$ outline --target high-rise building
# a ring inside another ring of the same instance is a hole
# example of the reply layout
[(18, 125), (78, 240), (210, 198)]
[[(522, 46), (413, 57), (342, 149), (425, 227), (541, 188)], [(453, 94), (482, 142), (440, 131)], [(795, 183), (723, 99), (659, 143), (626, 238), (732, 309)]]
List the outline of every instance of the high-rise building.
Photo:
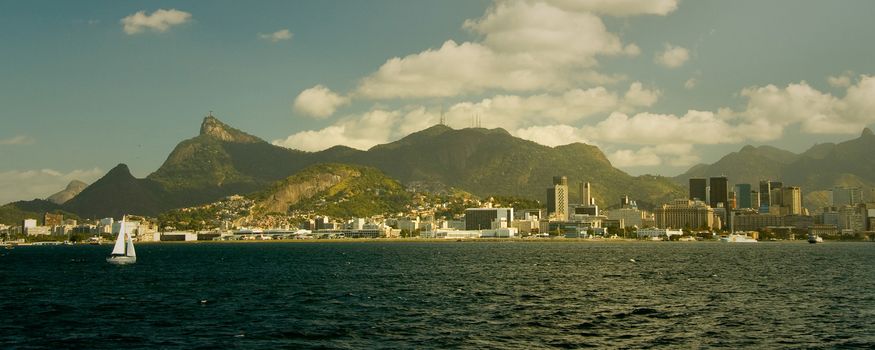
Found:
[(781, 192), (782, 194), (782, 206), (787, 208), (787, 215), (802, 215), (802, 198), (801, 191), (800, 187), (789, 186), (783, 188)]
[(767, 207), (771, 204), (770, 196), (771, 192), (770, 181), (766, 180), (761, 180), (759, 186), (759, 195), (760, 205)]
[(706, 196), (707, 180), (704, 178), (689, 178), (689, 200), (697, 200), (704, 201), (707, 199)]
[(723, 207), (728, 208), (729, 206), (729, 191), (728, 178), (724, 176), (718, 177), (710, 177), (710, 206), (713, 208), (720, 206), (721, 202)]
[(561, 220), (567, 220), (569, 211), (568, 184), (567, 177), (563, 176), (553, 176), (553, 186), (547, 189), (547, 207), (548, 215), (552, 215)]
[(831, 206), (855, 205), (859, 203), (863, 203), (862, 189), (858, 187), (835, 187), (832, 191), (831, 202)]
[(629, 206), (630, 206), (631, 202), (628, 196), (629, 195), (623, 195), (620, 199), (620, 207), (623, 208)]
[(753, 208), (751, 184), (737, 184), (735, 192), (736, 194), (736, 203), (738, 208)]
[(751, 191), (751, 208), (755, 209), (760, 208), (761, 204), (761, 199), (760, 192), (756, 191)]
[(504, 222), (507, 226), (511, 225), (514, 217), (513, 208), (470, 208), (465, 210), (465, 230), (479, 230), (496, 229), (502, 227), (496, 227), (498, 222)]
[(580, 204), (587, 205), (595, 204), (592, 203), (592, 199), (591, 186), (589, 182), (580, 182), (579, 185)]

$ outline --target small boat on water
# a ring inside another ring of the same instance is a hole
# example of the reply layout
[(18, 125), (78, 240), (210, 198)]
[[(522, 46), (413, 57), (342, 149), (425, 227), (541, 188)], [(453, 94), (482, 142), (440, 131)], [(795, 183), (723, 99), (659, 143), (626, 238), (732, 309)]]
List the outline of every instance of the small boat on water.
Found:
[(815, 234), (809, 234), (808, 237), (808, 242), (812, 244), (821, 243), (823, 243), (823, 238)]
[(106, 260), (109, 263), (118, 265), (131, 264), (136, 262), (136, 254), (131, 236), (126, 231), (125, 222), (125, 218), (123, 217), (121, 222), (118, 236), (111, 254)]
[(720, 242), (729, 243), (755, 243), (759, 241), (747, 235), (737, 234), (731, 234), (720, 238)]

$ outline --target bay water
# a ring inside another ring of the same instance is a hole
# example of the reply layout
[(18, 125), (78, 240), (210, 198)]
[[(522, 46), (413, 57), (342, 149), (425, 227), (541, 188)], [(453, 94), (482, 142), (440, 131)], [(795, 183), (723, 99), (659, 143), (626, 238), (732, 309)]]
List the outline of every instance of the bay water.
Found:
[(875, 348), (875, 243), (780, 243), (733, 244), (710, 242), (394, 242), (364, 242), (139, 244), (137, 264), (116, 267), (105, 262), (110, 246), (30, 246), (0, 251), (0, 348), (339, 348), (362, 349), (432, 348), (513, 349), (560, 348)]

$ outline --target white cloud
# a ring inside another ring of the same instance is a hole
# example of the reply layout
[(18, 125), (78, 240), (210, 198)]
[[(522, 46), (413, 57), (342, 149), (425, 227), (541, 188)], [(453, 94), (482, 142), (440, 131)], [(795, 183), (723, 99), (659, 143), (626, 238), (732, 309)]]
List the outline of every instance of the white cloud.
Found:
[(631, 117), (626, 114), (617, 112), (613, 113), (606, 119), (592, 126), (584, 126), (585, 135), (590, 135), (594, 140), (614, 143), (648, 145), (673, 144), (683, 143), (696, 144), (714, 144), (740, 142), (741, 138), (734, 131), (731, 125), (724, 120), (721, 115), (711, 112), (690, 110), (683, 117), (670, 114), (638, 113)]
[(659, 98), (661, 91), (657, 89), (644, 89), (642, 82), (633, 82), (630, 86), (624, 96), (624, 102), (627, 106), (634, 107), (649, 107), (656, 103)]
[(316, 118), (324, 118), (334, 114), (337, 108), (349, 103), (349, 98), (341, 96), (333, 92), (329, 89), (321, 85), (317, 85), (301, 92), (296, 98), (293, 105), (294, 110), (305, 115)]
[(31, 200), (37, 198), (45, 198), (54, 193), (63, 190), (70, 181), (74, 180), (78, 180), (90, 183), (94, 181), (103, 175), (104, 171), (98, 168), (93, 169), (75, 170), (65, 173), (50, 169), (32, 170), (13, 170), (0, 172), (0, 205), (19, 200)]
[(260, 33), (258, 34), (259, 38), (273, 42), (277, 42), (292, 39), (293, 35), (288, 29), (282, 29), (275, 32), (266, 34)]
[(851, 72), (845, 72), (840, 75), (831, 76), (826, 79), (830, 86), (837, 88), (845, 88), (851, 86)]
[(35, 143), (35, 140), (29, 136), (23, 135), (18, 135), (8, 138), (4, 139), (0, 139), (0, 145), (29, 145)]
[(554, 5), (568, 10), (583, 11), (590, 12), (612, 16), (622, 17), (638, 15), (666, 15), (677, 9), (678, 4), (678, 0), (548, 0)]
[(670, 44), (665, 44), (665, 48), (663, 52), (657, 54), (655, 58), (655, 62), (669, 68), (677, 68), (681, 66), (690, 58), (689, 51), (685, 48), (678, 46), (674, 46)]
[(400, 112), (381, 110), (370, 111), (361, 115), (348, 117), (335, 124), (319, 130), (298, 132), (282, 140), (274, 140), (273, 144), (289, 148), (307, 151), (317, 151), (326, 149), (336, 145), (343, 145), (358, 149), (365, 150), (375, 145), (389, 142), (393, 132), (391, 127), (400, 118)]
[[(613, 82), (622, 77), (604, 75), (596, 71), (599, 56), (637, 55), (641, 52), (636, 44), (624, 44), (618, 35), (609, 31), (601, 19), (592, 12), (598, 9), (618, 14), (668, 13), (662, 10), (654, 10), (644, 2), (628, 1), (626, 5), (617, 7), (608, 2), (590, 2), (576, 5), (569, 1), (497, 1), (482, 17), (464, 22), (464, 28), (481, 36), (479, 41), (458, 43), (451, 40), (444, 42), (440, 47), (405, 56), (389, 59), (375, 72), (362, 79), (354, 95), (372, 99), (446, 97), (495, 90), (517, 93), (544, 90), (550, 91), (565, 90), (580, 86)], [(645, 7), (638, 11), (631, 11), (632, 5)], [(673, 0), (663, 2), (677, 5)]]
[(684, 86), (687, 90), (695, 88), (698, 84), (698, 79), (694, 77), (692, 77), (685, 81)]
[(593, 143), (584, 138), (576, 128), (566, 125), (548, 125), (546, 126), (535, 126), (519, 129), (513, 132), (514, 135), (520, 138), (529, 140), (544, 145), (552, 147), (578, 142), (588, 144)]
[(690, 166), (699, 162), (700, 158), (693, 154), (693, 146), (689, 144), (666, 144), (664, 145), (643, 147), (636, 150), (623, 149), (612, 152), (607, 155), (612, 164), (617, 167), (635, 167), (667, 165), (674, 167), (683, 167)]
[(179, 25), (189, 21), (192, 17), (190, 13), (173, 9), (167, 10), (163, 9), (159, 9), (148, 15), (143, 11), (139, 11), (120, 20), (125, 33), (131, 35), (141, 33), (147, 30), (158, 32), (165, 32), (173, 26)]
[(742, 89), (741, 95), (748, 99), (746, 109), (738, 114), (745, 123), (754, 123), (780, 129), (792, 124), (799, 124), (803, 132), (814, 134), (830, 133), (841, 134), (856, 134), (865, 126), (875, 122), (875, 77), (861, 75), (857, 84), (848, 86), (845, 97), (840, 98), (813, 88), (804, 81), (787, 85), (783, 88), (772, 85)]

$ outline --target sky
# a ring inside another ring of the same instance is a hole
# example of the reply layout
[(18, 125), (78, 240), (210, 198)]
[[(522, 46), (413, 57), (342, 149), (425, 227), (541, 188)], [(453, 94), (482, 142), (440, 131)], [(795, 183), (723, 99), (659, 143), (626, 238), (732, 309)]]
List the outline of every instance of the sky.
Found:
[(74, 179), (93, 182), (118, 163), (128, 164), (135, 176), (143, 177), (156, 170), (179, 141), (196, 136), (201, 120), (209, 112), (228, 124), (283, 147), (316, 151), (340, 144), (361, 149), (388, 142), (438, 123), (442, 114), (452, 128), (468, 128), (477, 117), (484, 128), (504, 128), (516, 136), (549, 146), (580, 142), (599, 146), (615, 166), (631, 174), (678, 175), (698, 163), (711, 163), (745, 145), (770, 145), (799, 153), (817, 143), (837, 142), (857, 137), (863, 128), (875, 124), (875, 48), (872, 44), (874, 1), (547, 0), (321, 1), (0, 1), (0, 202), (47, 197)]

